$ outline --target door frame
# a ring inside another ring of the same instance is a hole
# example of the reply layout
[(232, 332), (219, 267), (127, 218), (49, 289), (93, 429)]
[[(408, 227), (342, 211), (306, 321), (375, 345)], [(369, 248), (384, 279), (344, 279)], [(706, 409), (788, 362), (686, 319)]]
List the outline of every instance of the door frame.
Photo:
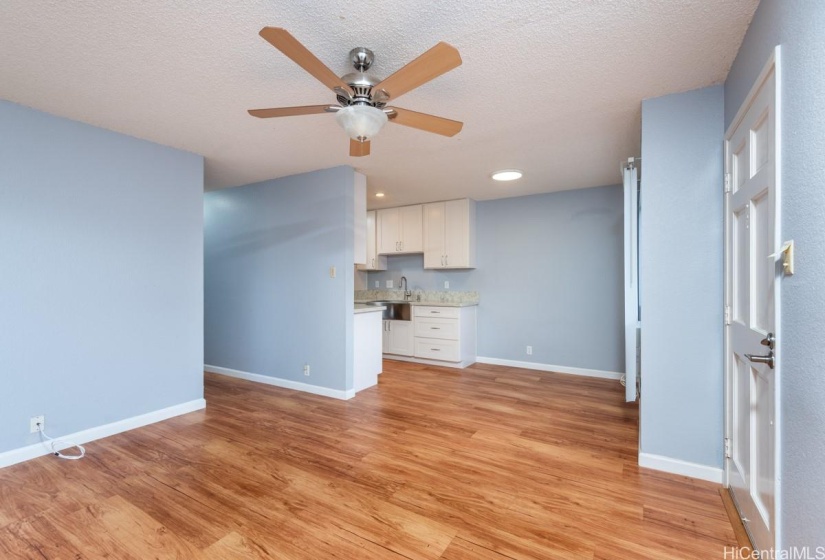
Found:
[[(729, 162), (730, 140), (745, 116), (770, 75), (774, 73), (774, 102), (775, 120), (774, 139), (775, 153), (774, 186), (775, 190), (774, 225), (774, 247), (778, 253), (782, 241), (781, 214), (781, 153), (781, 111), (782, 107), (781, 86), (781, 49), (778, 44), (771, 52), (767, 61), (725, 133), (724, 144), (724, 168), (726, 184), (730, 175)], [(725, 225), (724, 248), (724, 379), (725, 427), (724, 487), (730, 489), (730, 460), (728, 451), (732, 448), (733, 428), (733, 378), (730, 342), (730, 318), (732, 283), (730, 251), (732, 236), (729, 214), (730, 194), (726, 185), (724, 191), (724, 217)], [(774, 282), (775, 312), (775, 337), (778, 342), (775, 349), (774, 390), (774, 509), (773, 513), (774, 527), (774, 549), (781, 543), (781, 494), (781, 473), (782, 442), (781, 437), (782, 415), (781, 399), (782, 371), (781, 282), (782, 274), (778, 274)], [(732, 498), (741, 518), (741, 511), (732, 493)]]

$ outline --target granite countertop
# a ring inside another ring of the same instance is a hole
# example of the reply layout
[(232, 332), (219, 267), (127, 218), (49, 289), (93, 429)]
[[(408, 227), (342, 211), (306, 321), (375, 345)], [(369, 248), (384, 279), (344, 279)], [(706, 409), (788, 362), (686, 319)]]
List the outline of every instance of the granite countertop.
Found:
[[(478, 301), (460, 301), (456, 302), (444, 301), (427, 301), (405, 300), (401, 299), (397, 300), (373, 299), (365, 299), (361, 300), (355, 300), (356, 312), (360, 306), (368, 307), (364, 304), (374, 301), (389, 301), (393, 303), (408, 303), (415, 306), (455, 307), (461, 307), (474, 306), (478, 305)], [(384, 307), (368, 306), (372, 309), (384, 309)]]
[(367, 305), (362, 302), (355, 302), (354, 311), (355, 314), (375, 312), (381, 312), (387, 308), (384, 306), (373, 306)]
[(369, 290), (357, 290), (354, 295), (354, 302), (363, 303), (377, 301), (404, 302), (420, 306), (459, 307), (475, 306), (479, 304), (479, 293), (474, 291), (449, 291), (412, 289), (412, 295), (409, 300), (405, 300), (403, 290), (395, 289), (373, 289)]

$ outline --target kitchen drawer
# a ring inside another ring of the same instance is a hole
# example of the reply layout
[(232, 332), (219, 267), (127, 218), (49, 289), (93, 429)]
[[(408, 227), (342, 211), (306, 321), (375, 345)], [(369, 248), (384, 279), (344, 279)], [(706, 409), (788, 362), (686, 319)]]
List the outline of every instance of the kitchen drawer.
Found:
[(415, 336), (439, 339), (459, 340), (459, 319), (432, 317), (427, 316), (425, 317), (417, 317), (415, 321)]
[(421, 306), (415, 305), (414, 308), (414, 313), (415, 317), (429, 317), (452, 318), (460, 318), (460, 307)]
[(415, 357), (453, 362), (457, 362), (461, 361), (459, 343), (458, 341), (417, 338), (415, 340)]

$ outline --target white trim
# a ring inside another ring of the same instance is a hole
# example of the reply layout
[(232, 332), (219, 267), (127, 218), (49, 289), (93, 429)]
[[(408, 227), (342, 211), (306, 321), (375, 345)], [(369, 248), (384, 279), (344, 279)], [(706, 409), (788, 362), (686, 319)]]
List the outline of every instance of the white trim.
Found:
[(355, 390), (338, 390), (276, 377), (247, 372), (216, 366), (208, 365), (204, 365), (204, 371), (250, 381), (293, 390), (301, 391), (342, 400), (349, 400), (355, 396)]
[[(66, 435), (60, 435), (55, 439), (68, 440), (74, 443), (81, 444), (111, 436), (205, 408), (207, 402), (201, 398), (162, 409)], [(0, 453), (0, 468), (2, 468), (49, 454), (45, 447), (40, 442), (28, 446)]]
[[(776, 71), (776, 89), (777, 96), (775, 100), (778, 110), (779, 104), (779, 100), (778, 95), (781, 88), (779, 86), (779, 70), (780, 48), (778, 44), (771, 52), (768, 59), (745, 99), (725, 133), (725, 140), (730, 139), (734, 132), (741, 123), (771, 72)], [(780, 128), (776, 126), (777, 132)]]
[[(778, 547), (783, 541), (782, 487), (783, 443), (782, 434), (784, 418), (782, 402), (782, 382), (783, 376), (778, 373), (782, 371), (782, 345), (780, 344), (776, 354), (777, 364), (775, 381), (774, 426), (774, 471), (775, 475), (774, 502), (774, 544)], [(774, 106), (775, 114), (775, 214), (774, 221), (775, 245), (778, 249), (783, 243), (782, 210), (782, 126), (782, 76), (781, 45), (777, 45), (773, 52), (775, 88)], [(774, 330), (777, 340), (783, 340), (782, 317), (782, 284), (784, 275), (780, 274), (775, 280), (774, 290), (775, 304)]]
[(487, 357), (478, 357), (476, 361), (479, 363), (522, 368), (543, 371), (592, 377), (619, 380), (624, 373), (574, 367), (562, 366), (522, 361), (518, 361)]
[(638, 463), (640, 467), (646, 468), (713, 482), (713, 483), (722, 484), (724, 480), (724, 471), (723, 469), (653, 454), (639, 452), (638, 459)]

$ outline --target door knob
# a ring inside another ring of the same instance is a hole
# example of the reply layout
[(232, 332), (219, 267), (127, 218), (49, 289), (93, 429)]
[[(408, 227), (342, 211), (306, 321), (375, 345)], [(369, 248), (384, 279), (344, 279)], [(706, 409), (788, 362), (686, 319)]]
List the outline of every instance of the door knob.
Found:
[(775, 333), (769, 332), (766, 337), (762, 340), (759, 342), (764, 346), (768, 346), (772, 351), (775, 347), (775, 342), (776, 342), (774, 334)]
[(771, 349), (768, 355), (763, 356), (759, 355), (745, 354), (745, 357), (749, 360), (754, 363), (761, 363), (766, 364), (772, 369), (774, 369), (775, 362), (774, 353)]

